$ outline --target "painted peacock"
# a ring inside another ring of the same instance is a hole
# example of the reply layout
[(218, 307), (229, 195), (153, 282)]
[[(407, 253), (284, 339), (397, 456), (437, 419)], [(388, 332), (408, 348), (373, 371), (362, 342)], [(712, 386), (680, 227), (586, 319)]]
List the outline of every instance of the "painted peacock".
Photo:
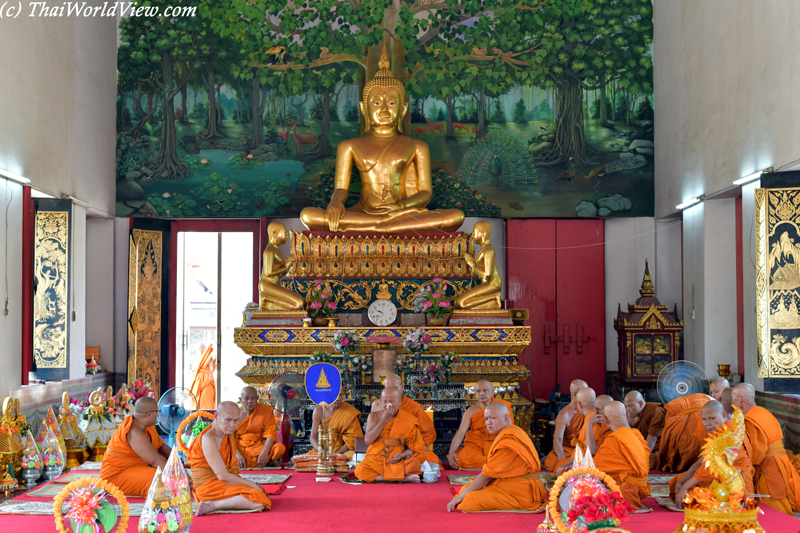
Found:
[(489, 183), (498, 188), (500, 180), (509, 186), (530, 185), (538, 184), (539, 180), (534, 167), (534, 159), (523, 145), (514, 139), (499, 132), (490, 132), (484, 139), (478, 142), (467, 152), (460, 166), (458, 176), (461, 181), (470, 186), (474, 186)]

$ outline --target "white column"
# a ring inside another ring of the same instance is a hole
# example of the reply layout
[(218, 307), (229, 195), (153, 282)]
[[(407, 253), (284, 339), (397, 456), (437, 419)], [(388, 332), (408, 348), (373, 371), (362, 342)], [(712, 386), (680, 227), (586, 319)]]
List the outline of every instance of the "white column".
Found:
[(86, 293), (86, 336), (85, 341), (87, 346), (100, 346), (100, 363), (104, 371), (115, 371), (114, 336), (114, 282), (115, 278), (114, 261), (114, 236), (115, 224), (113, 219), (89, 218), (86, 221), (86, 278), (88, 282)]
[[(755, 241), (755, 189), (760, 187), (760, 179), (742, 187), (742, 205), (743, 283), (744, 353), (745, 362), (744, 375), (745, 381), (751, 384), (758, 390), (763, 390), (764, 380), (757, 377), (757, 354), (756, 317), (756, 265), (755, 258), (756, 254)], [(742, 373), (738, 367), (737, 372)]]
[[(19, 389), (21, 385), (22, 301), (22, 186), (14, 182), (0, 179), (0, 364), (2, 368), (0, 375), (0, 397), (7, 395), (8, 391)], [(6, 300), (8, 304), (8, 314), (6, 314)]]
[(85, 377), (86, 317), (86, 208), (73, 203), (72, 215), (71, 242), (70, 301), (67, 319), (69, 324), (69, 379), (77, 379)]
[(115, 372), (120, 373), (124, 376), (123, 380), (127, 382), (127, 338), (128, 332), (127, 321), (128, 299), (129, 232), (130, 224), (130, 218), (116, 218), (114, 226), (114, 350), (114, 366)]

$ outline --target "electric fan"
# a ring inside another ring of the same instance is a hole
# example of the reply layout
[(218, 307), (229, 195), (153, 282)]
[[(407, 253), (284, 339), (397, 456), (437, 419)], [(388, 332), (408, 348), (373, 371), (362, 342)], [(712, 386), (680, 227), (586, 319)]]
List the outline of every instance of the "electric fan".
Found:
[(267, 399), (272, 408), (281, 413), (280, 426), (282, 444), (287, 448), (283, 460), (288, 462), (290, 453), (291, 416), (298, 416), (307, 398), (304, 375), (292, 372), (284, 372), (274, 378), (267, 391)]
[(188, 389), (181, 387), (175, 387), (166, 391), (161, 397), (158, 403), (159, 412), (158, 419), (158, 424), (164, 433), (169, 434), (169, 443), (170, 447), (174, 447), (176, 443), (176, 433), (179, 426), (196, 408), (196, 399)]
[(677, 398), (697, 393), (708, 393), (708, 381), (702, 368), (696, 364), (688, 361), (675, 361), (665, 366), (658, 375), (657, 382), (657, 390), (661, 401), (665, 404)]

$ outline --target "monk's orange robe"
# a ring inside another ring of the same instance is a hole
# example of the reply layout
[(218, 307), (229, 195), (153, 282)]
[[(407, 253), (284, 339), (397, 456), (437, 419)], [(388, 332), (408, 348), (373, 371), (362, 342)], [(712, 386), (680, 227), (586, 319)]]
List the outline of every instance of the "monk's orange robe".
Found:
[(511, 425), (504, 428), (497, 434), (489, 452), (486, 463), (480, 472), (493, 480), (485, 487), (467, 494), (457, 508), (465, 512), (516, 509), (534, 511), (543, 506), (547, 498), (547, 492), (539, 476), (541, 467), (537, 452), (530, 438), (521, 428)]
[[(745, 491), (749, 493), (754, 493), (754, 469), (749, 458), (747, 451), (751, 446), (748, 436), (745, 434), (743, 445), (732, 466), (741, 472), (745, 486)], [(706, 487), (710, 485), (713, 481), (718, 479), (708, 467), (704, 464), (696, 470), (693, 476), (700, 482), (698, 486)], [(669, 483), (670, 489), (670, 498), (674, 499), (676, 492), (677, 483), (683, 478), (686, 473), (684, 472), (670, 479)], [(735, 424), (731, 419), (725, 423), (730, 429), (735, 429)]]
[[(583, 414), (579, 412), (573, 417), (572, 422), (565, 429), (562, 441), (562, 445), (565, 457), (571, 456), (574, 452), (574, 447), (571, 442), (579, 436), (585, 422), (585, 418)], [(545, 459), (544, 466), (546, 470), (555, 471), (559, 460), (555, 450), (552, 450)]]
[(258, 458), (262, 451), (267, 439), (271, 439), (275, 442), (269, 452), (269, 461), (279, 460), (286, 451), (285, 445), (277, 442), (277, 428), (273, 408), (259, 402), (253, 410), (238, 426), (234, 434), (237, 447), (245, 458), (247, 468), (259, 468)]
[(750, 440), (751, 448), (747, 450), (751, 461), (755, 469), (754, 481), (755, 485), (755, 493), (769, 495), (769, 498), (759, 498), (762, 502), (778, 510), (791, 515), (795, 511), (800, 510), (800, 477), (786, 454), (783, 444), (783, 432), (777, 419), (767, 410), (756, 405), (750, 409), (745, 416), (745, 424), (747, 435)]
[(631, 428), (621, 427), (607, 436), (594, 458), (595, 465), (600, 470), (612, 477), (619, 486), (622, 496), (638, 510), (642, 507), (641, 498), (650, 496), (650, 485), (647, 479), (649, 471), (649, 447), (639, 431)]
[[(198, 501), (219, 501), (237, 496), (241, 496), (252, 502), (264, 504), (267, 510), (271, 509), (271, 501), (268, 495), (264, 492), (243, 484), (235, 485), (230, 485), (218, 479), (209, 465), (203, 452), (202, 439), (206, 432), (214, 426), (209, 424), (200, 434), (197, 438), (197, 443), (191, 446), (187, 458), (188, 464), (192, 471), (194, 493)], [(223, 440), (220, 449), (220, 454), (230, 473), (238, 475), (239, 471), (235, 452), (236, 446), (234, 435), (230, 434)]]
[[(347, 451), (343, 452), (350, 460), (354, 456), (355, 439), (364, 437), (363, 431), (361, 425), (361, 411), (346, 403), (342, 403), (329, 418), (325, 420), (326, 425), (330, 425), (332, 440), (332, 448), (335, 454), (343, 446), (347, 445)], [(318, 454), (317, 450), (311, 449), (307, 454)]]
[[(462, 443), (462, 447), (456, 453), (458, 459), (452, 467), (462, 469), (481, 468), (486, 462), (487, 457), (495, 439), (488, 431), (485, 424), (484, 410), (480, 409), (472, 415), (470, 422), (470, 428), (467, 432)], [(510, 403), (504, 400), (498, 399), (493, 399), (491, 403), (499, 402), (506, 406), (509, 412), (512, 424), (514, 423), (512, 408)]]
[(190, 389), (196, 400), (198, 410), (212, 410), (216, 409), (216, 385), (214, 373), (211, 369), (210, 365), (213, 359), (213, 346), (209, 345), (201, 357)]
[(396, 481), (403, 480), (406, 475), (421, 474), (420, 463), (413, 455), (398, 463), (390, 463), (386, 461), (408, 449), (418, 453), (424, 450), (424, 446), (417, 418), (403, 410), (399, 410), (395, 418), (386, 424), (380, 434), (379, 438), (368, 447), (365, 457), (358, 465), (355, 470), (356, 477), (362, 481), (373, 482), (378, 476), (382, 476), (387, 481)]
[[(702, 416), (701, 411), (704, 404), (713, 399), (711, 397), (700, 393), (678, 398), (665, 405), (665, 423), (659, 447), (657, 469), (669, 472), (681, 472), (686, 470), (699, 458), (703, 441), (698, 439), (698, 426), (701, 422)], [(699, 436), (706, 435), (703, 428)]]
[(421, 463), (425, 462), (434, 463), (441, 465), (441, 461), (433, 451), (433, 445), (436, 440), (436, 431), (432, 420), (419, 403), (407, 397), (403, 396), (402, 402), (399, 409), (405, 411), (414, 416), (418, 419), (419, 427), (424, 445), (430, 448), (429, 450), (423, 450), (414, 454), (413, 457)]
[(655, 444), (650, 454), (650, 469), (656, 469), (658, 462), (658, 452), (662, 433), (664, 427), (665, 409), (662, 404), (654, 402), (646, 402), (644, 407), (635, 424), (631, 424), (631, 428), (639, 430), (646, 441), (649, 436), (657, 437)]
[[(100, 473), (101, 478), (114, 484), (127, 496), (146, 496), (157, 469), (152, 467), (137, 455), (128, 442), (127, 437), (131, 429), (133, 421), (133, 416), (127, 416), (115, 431), (108, 444)], [(150, 426), (145, 429), (145, 433), (154, 449), (158, 450), (163, 444), (154, 427)]]
[[(578, 437), (571, 442), (574, 447), (572, 454), (559, 461), (556, 466), (556, 470), (569, 461), (574, 459), (578, 446), (585, 455), (587, 449), (586, 440), (586, 434), (588, 427), (585, 423)], [(606, 423), (593, 425), (593, 433), (596, 445), (601, 446), (607, 436), (613, 432), (611, 430)]]

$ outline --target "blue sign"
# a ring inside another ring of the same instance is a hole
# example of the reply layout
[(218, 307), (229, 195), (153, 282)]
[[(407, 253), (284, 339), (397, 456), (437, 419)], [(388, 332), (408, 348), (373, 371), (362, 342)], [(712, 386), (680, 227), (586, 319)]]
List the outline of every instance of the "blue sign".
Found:
[(305, 375), (305, 384), (307, 393), (309, 397), (314, 403), (318, 404), (322, 403), (333, 404), (338, 397), (342, 385), (340, 373), (337, 367), (329, 363), (324, 363), (316, 363), (309, 367)]

